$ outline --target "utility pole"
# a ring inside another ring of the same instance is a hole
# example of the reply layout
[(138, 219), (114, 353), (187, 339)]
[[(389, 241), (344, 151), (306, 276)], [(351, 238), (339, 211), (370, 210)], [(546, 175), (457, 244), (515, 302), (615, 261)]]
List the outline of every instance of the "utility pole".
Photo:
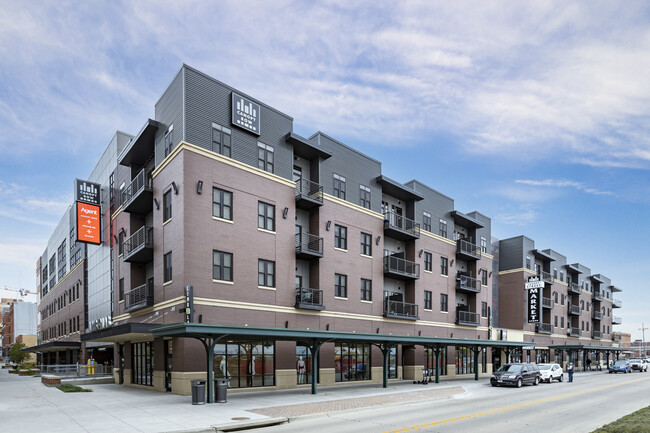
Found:
[(642, 323), (642, 328), (639, 328), (639, 330), (642, 330), (642, 334), (643, 354), (640, 358), (645, 359), (647, 356), (646, 346), (645, 339), (645, 330), (648, 330), (649, 328), (644, 326), (644, 323)]

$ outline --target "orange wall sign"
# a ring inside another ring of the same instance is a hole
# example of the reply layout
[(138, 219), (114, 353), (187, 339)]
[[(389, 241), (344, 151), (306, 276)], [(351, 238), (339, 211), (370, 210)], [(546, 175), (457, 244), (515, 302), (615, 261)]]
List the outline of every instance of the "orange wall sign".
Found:
[(101, 244), (101, 215), (100, 206), (80, 202), (76, 202), (77, 236), (77, 241), (89, 243), (98, 245)]

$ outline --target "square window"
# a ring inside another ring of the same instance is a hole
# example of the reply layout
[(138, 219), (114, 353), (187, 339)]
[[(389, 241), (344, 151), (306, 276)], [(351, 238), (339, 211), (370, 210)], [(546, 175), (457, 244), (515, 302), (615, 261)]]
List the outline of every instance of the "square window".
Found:
[(360, 238), (360, 244), (361, 254), (368, 256), (372, 256), (372, 237), (370, 234), (362, 232)]
[(228, 281), (233, 281), (233, 274), (232, 270), (233, 266), (233, 258), (232, 253), (229, 253), (221, 251), (213, 251), (213, 279), (217, 280)]
[(258, 168), (266, 171), (274, 174), (274, 147), (258, 142)]
[(213, 123), (212, 126), (212, 150), (215, 152), (228, 157), (231, 157), (231, 131), (229, 128)]
[(275, 231), (275, 206), (271, 204), (266, 203), (259, 201), (258, 204), (258, 228), (270, 231)]
[(440, 297), (440, 311), (443, 312), (448, 312), (448, 295), (446, 294), (441, 294)]
[(335, 297), (347, 298), (347, 276), (345, 275), (339, 274), (335, 274)]
[(275, 262), (266, 260), (258, 259), (258, 285), (264, 287), (275, 287)]
[(228, 220), (232, 220), (232, 192), (228, 191), (219, 188), (213, 187), (213, 216), (224, 219)]
[(448, 275), (448, 259), (445, 257), (441, 257), (440, 260), (441, 274), (444, 275)]
[(428, 212), (423, 212), (423, 221), (422, 228), (423, 230), (431, 232), (431, 214), (427, 213)]
[(371, 280), (362, 278), (361, 281), (361, 300), (368, 301), (372, 301), (372, 284)]
[(369, 209), (371, 208), (371, 193), (370, 188), (367, 187), (363, 185), (360, 185), (360, 206)]
[(346, 178), (337, 174), (333, 174), (333, 195), (338, 198), (345, 200), (346, 198)]
[(335, 247), (341, 249), (347, 250), (347, 227), (338, 225), (335, 225)]

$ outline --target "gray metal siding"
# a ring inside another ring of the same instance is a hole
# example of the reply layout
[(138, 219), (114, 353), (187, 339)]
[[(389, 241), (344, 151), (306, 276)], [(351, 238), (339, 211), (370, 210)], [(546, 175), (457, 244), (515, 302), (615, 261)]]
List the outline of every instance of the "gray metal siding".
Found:
[(170, 126), (173, 125), (173, 144), (172, 149), (176, 147), (183, 138), (183, 75), (185, 68), (182, 68), (174, 78), (171, 83), (155, 106), (155, 120), (161, 123), (155, 135), (155, 155), (156, 167), (165, 158), (164, 147), (164, 140), (165, 134)]
[(454, 200), (418, 181), (413, 180), (405, 184), (406, 186), (414, 189), (423, 195), (424, 199), (415, 203), (415, 221), (422, 224), (423, 220), (423, 212), (427, 212), (431, 214), (431, 229), (434, 234), (439, 234), (439, 220), (444, 218), (447, 222), (447, 238), (452, 239), (455, 227), (453, 218), (450, 213), (454, 210)]
[(293, 164), (293, 147), (285, 142), (284, 138), (292, 129), (292, 119), (260, 103), (260, 136), (244, 131), (231, 123), (231, 109), (233, 89), (191, 69), (185, 67), (185, 102), (186, 122), (185, 127), (186, 141), (208, 150), (212, 150), (212, 122), (232, 129), (232, 158), (254, 167), (258, 167), (258, 141), (274, 147), (274, 174), (291, 180)]
[(320, 182), (325, 193), (333, 195), (333, 173), (337, 174), (346, 178), (346, 201), (356, 204), (360, 204), (360, 185), (367, 186), (371, 191), (371, 210), (380, 212), (382, 192), (380, 185), (376, 182), (376, 178), (381, 175), (381, 164), (374, 160), (322, 134), (319, 133), (310, 138), (310, 142), (332, 152), (332, 157), (321, 162), (320, 171)]
[(520, 237), (511, 238), (499, 241), (499, 271), (515, 269), (524, 267), (524, 236), (518, 236)]
[(488, 217), (476, 211), (474, 211), (467, 214), (469, 216), (473, 218), (482, 223), (484, 227), (476, 230), (476, 241), (477, 245), (480, 245), (480, 238), (485, 237), (488, 242), (488, 253), (490, 253), (489, 245), (491, 237), (491, 219)]

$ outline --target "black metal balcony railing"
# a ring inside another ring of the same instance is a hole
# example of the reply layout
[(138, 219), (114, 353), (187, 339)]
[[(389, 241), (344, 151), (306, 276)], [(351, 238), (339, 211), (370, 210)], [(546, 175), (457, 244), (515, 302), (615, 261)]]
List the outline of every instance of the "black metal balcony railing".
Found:
[(139, 229), (131, 236), (124, 241), (123, 248), (123, 260), (127, 262), (147, 263), (153, 260), (153, 228), (151, 227), (144, 226)]
[(481, 287), (480, 280), (461, 274), (457, 274), (456, 281), (456, 288), (457, 290), (473, 292), (474, 293), (481, 293)]
[(553, 284), (553, 280), (552, 275), (548, 272), (543, 271), (539, 270), (537, 274), (540, 279), (546, 283)]
[(147, 213), (153, 208), (153, 198), (152, 194), (153, 190), (153, 180), (151, 176), (146, 173), (144, 169), (143, 169), (134, 177), (130, 184), (123, 189), (120, 193), (120, 201), (124, 211), (136, 213)]
[(419, 279), (420, 275), (420, 266), (419, 264), (408, 260), (393, 256), (384, 256), (384, 274), (399, 279)]
[(472, 243), (464, 239), (458, 239), (456, 242), (457, 247), (456, 252), (457, 256), (461, 256), (466, 259), (477, 260), (481, 258), (481, 248), (475, 244)]
[(570, 327), (567, 331), (567, 335), (570, 336), (575, 337), (579, 337), (581, 334), (580, 328), (574, 327)]
[(621, 317), (613, 316), (612, 319), (612, 325), (621, 325), (622, 323), (622, 319)]
[(306, 179), (298, 179), (296, 183), (295, 199), (298, 207), (304, 209), (309, 209), (315, 206), (319, 206), (323, 204), (323, 187), (319, 184)]
[(599, 291), (594, 291), (592, 296), (594, 301), (604, 301), (605, 299), (604, 293), (603, 293)]
[(569, 314), (576, 315), (580, 315), (580, 306), (578, 305), (569, 305), (568, 312)]
[(393, 211), (384, 213), (384, 232), (391, 237), (401, 240), (417, 239), (420, 238), (420, 224)]
[(568, 290), (569, 294), (580, 294), (581, 292), (580, 286), (578, 284), (571, 282), (569, 282), (568, 285)]
[(537, 333), (552, 334), (553, 330), (553, 326), (549, 323), (538, 323), (537, 326)]
[(553, 306), (553, 301), (551, 298), (543, 297), (542, 300), (542, 307), (545, 308), (552, 308)]
[(296, 300), (295, 307), (298, 308), (320, 310), (324, 310), (323, 301), (323, 291), (319, 289), (307, 288), (296, 288)]
[(599, 311), (594, 309), (592, 312), (592, 318), (595, 320), (602, 320), (602, 313)]
[(384, 299), (384, 308), (383, 315), (384, 317), (405, 319), (414, 320), (418, 320), (418, 305), (404, 302), (389, 300), (391, 299)]
[(461, 325), (474, 326), (478, 326), (480, 323), (480, 317), (478, 313), (471, 312), (465, 311), (456, 311), (456, 324)]
[(612, 299), (612, 307), (615, 308), (622, 308), (622, 302), (620, 300)]
[(323, 257), (323, 238), (309, 233), (295, 233), (295, 250), (297, 258), (303, 258), (307, 259), (312, 258), (318, 258)]
[(154, 289), (152, 283), (147, 283), (132, 289), (124, 294), (124, 312), (127, 312), (153, 305), (154, 303)]
[(595, 339), (602, 339), (602, 332), (600, 331), (593, 330), (592, 333), (592, 338)]

